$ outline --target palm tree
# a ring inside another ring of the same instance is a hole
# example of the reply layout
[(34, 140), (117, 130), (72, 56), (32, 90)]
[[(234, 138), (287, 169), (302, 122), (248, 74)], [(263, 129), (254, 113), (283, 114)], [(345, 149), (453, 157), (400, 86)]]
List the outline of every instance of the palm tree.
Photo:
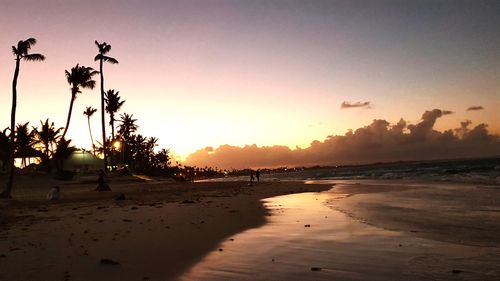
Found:
[(95, 154), (95, 147), (93, 138), (91, 130), (90, 122), (90, 118), (97, 110), (97, 109), (90, 107), (86, 107), (86, 109), (83, 113), (88, 119), (88, 125), (89, 131), (92, 147), (93, 154)]
[(120, 124), (118, 127), (118, 132), (121, 137), (126, 140), (127, 139), (131, 136), (131, 134), (137, 131), (138, 127), (139, 126), (134, 123), (138, 120), (133, 118), (133, 114), (129, 114), (125, 113), (121, 115), (120, 116)]
[(7, 133), (8, 129), (10, 128), (6, 128), (2, 131), (0, 131), (0, 160), (2, 163), (1, 170), (4, 171), (9, 159), (9, 152), (10, 144), (9, 137)]
[(30, 130), (28, 126), (30, 122), (28, 122), (24, 124), (18, 124), (16, 130), (16, 135), (15, 140), (16, 152), (20, 155), (17, 157), (22, 157), (22, 163), (21, 167), (27, 167), (26, 161), (26, 157), (30, 157), (31, 156), (26, 156), (30, 151), (32, 147), (35, 143), (35, 134), (34, 130)]
[(119, 91), (114, 92), (116, 91), (112, 89), (108, 90), (105, 94), (106, 110), (109, 114), (110, 115), (110, 119), (109, 124), (111, 125), (112, 133), (112, 140), (113, 142), (115, 138), (114, 127), (115, 115), (120, 109), (124, 103), (126, 101), (120, 101), (121, 97), (119, 95)]
[(102, 132), (102, 136), (104, 156), (104, 171), (107, 171), (106, 144), (105, 119), (105, 108), (104, 104), (105, 100), (103, 68), (103, 62), (108, 62), (112, 64), (118, 64), (118, 61), (114, 58), (105, 55), (111, 50), (111, 45), (107, 44), (106, 42), (100, 43), (95, 39), (95, 43), (99, 50), (99, 53), (95, 56), (94, 60), (99, 61), (100, 67), (99, 72), (100, 70), (101, 88), (101, 114)]
[(60, 133), (63, 128), (61, 127), (56, 129), (54, 123), (54, 122), (49, 123), (49, 118), (44, 122), (40, 121), (41, 125), (40, 129), (34, 127), (35, 137), (38, 143), (42, 144), (44, 148), (43, 152), (45, 156), (44, 157), (43, 162), (46, 164), (47, 172), (51, 173), (50, 156), (54, 154), (53, 146), (57, 143), (60, 138)]
[(76, 99), (78, 93), (81, 93), (80, 87), (83, 88), (93, 89), (95, 86), (95, 80), (92, 80), (92, 76), (99, 73), (90, 67), (81, 66), (80, 67), (78, 63), (75, 67), (71, 68), (71, 72), (65, 70), (65, 73), (67, 80), (71, 87), (71, 97), (69, 110), (67, 119), (66, 126), (63, 133), (62, 138), (64, 138), (66, 134), (69, 127), (73, 105), (73, 104)]
[(12, 88), (12, 98), (11, 121), (11, 125), (9, 157), (9, 161), (10, 171), (6, 187), (4, 191), (0, 194), (0, 198), (11, 198), (11, 192), (13, 184), (15, 170), (14, 161), (14, 151), (15, 129), (15, 122), (17, 102), (17, 82), (19, 73), (20, 63), (21, 60), (30, 61), (41, 61), (46, 60), (44, 56), (40, 54), (30, 54), (28, 53), (32, 46), (37, 42), (35, 38), (28, 38), (28, 39), (19, 41), (16, 46), (12, 46), (12, 50), (14, 57), (15, 55), (16, 66), (13, 79)]
[(58, 141), (56, 150), (54, 153), (54, 159), (56, 163), (57, 168), (59, 172), (63, 172), (64, 168), (64, 162), (73, 152), (77, 150), (74, 146), (71, 145), (71, 140), (67, 140), (62, 137)]
[(109, 123), (111, 127), (112, 132), (111, 137), (110, 156), (111, 166), (114, 167), (114, 154), (115, 130), (114, 125), (115, 117), (114, 119), (115, 113), (117, 113), (120, 109), (125, 101), (120, 101), (121, 97), (119, 95), (119, 91), (114, 92), (116, 91), (112, 89), (108, 90), (105, 94), (106, 112), (110, 113), (110, 119)]

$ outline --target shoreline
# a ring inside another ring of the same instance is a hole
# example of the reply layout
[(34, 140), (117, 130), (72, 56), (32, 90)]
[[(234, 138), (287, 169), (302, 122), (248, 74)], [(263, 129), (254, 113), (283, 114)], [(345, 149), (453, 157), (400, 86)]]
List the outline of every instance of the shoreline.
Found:
[[(249, 187), (246, 182), (186, 183), (149, 182), (128, 184), (112, 184), (113, 192), (103, 193), (88, 191), (93, 185), (76, 185), (72, 191), (66, 185), (62, 190), (63, 199), (56, 203), (38, 200), (0, 202), (2, 210), (2, 229), (0, 235), (0, 266), (9, 270), (0, 272), (0, 279), (5, 280), (117, 280), (173, 280), (211, 251), (218, 251), (217, 245), (232, 236), (245, 230), (263, 225), (270, 214), (260, 201), (265, 198), (294, 193), (323, 191), (330, 189), (329, 185), (307, 185), (301, 182), (265, 182)], [(104, 259), (120, 263), (115, 265), (100, 263)], [(125, 194), (125, 200), (113, 200), (118, 194)]]
[(500, 188), (489, 188), (485, 186), (460, 183), (422, 182), (409, 186), (404, 183), (391, 185), (376, 182), (369, 184), (340, 183), (331, 191), (340, 198), (327, 202), (328, 206), (347, 215), (351, 218), (366, 224), (388, 230), (402, 232), (412, 236), (443, 242), (482, 247), (500, 247), (500, 197)]

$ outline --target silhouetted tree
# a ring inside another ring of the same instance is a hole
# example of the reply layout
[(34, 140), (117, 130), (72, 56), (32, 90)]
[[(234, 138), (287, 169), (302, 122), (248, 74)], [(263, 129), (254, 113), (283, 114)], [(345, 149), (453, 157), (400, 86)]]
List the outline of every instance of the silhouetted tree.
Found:
[(95, 39), (95, 43), (98, 48), (99, 52), (95, 57), (94, 60), (99, 62), (100, 67), (99, 72), (100, 70), (101, 88), (101, 114), (102, 136), (104, 156), (104, 171), (108, 170), (107, 169), (106, 146), (107, 146), (106, 142), (105, 121), (105, 104), (104, 106), (105, 100), (104, 83), (103, 66), (103, 62), (108, 62), (112, 64), (118, 64), (118, 61), (114, 58), (105, 55), (111, 50), (111, 45), (107, 44), (106, 42), (100, 43)]
[(114, 92), (116, 91), (112, 89), (108, 90), (105, 94), (106, 112), (108, 112), (110, 116), (110, 120), (109, 123), (111, 127), (112, 131), (112, 138), (110, 139), (114, 140), (115, 138), (114, 127), (115, 115), (120, 109), (125, 102), (120, 100), (121, 98), (119, 95), (119, 91)]
[(71, 72), (65, 70), (66, 78), (71, 87), (71, 97), (67, 120), (65, 128), (63, 133), (62, 138), (65, 138), (65, 136), (69, 127), (72, 111), (73, 105), (78, 93), (81, 93), (80, 87), (83, 88), (93, 89), (95, 86), (95, 80), (92, 80), (92, 76), (99, 73), (90, 67), (81, 66), (80, 67), (78, 63), (75, 67), (71, 68)]
[(58, 171), (62, 172), (64, 168), (64, 162), (73, 152), (77, 150), (74, 146), (71, 145), (71, 140), (67, 140), (63, 138), (60, 138), (57, 144), (57, 146), (56, 150), (54, 154), (54, 160), (55, 160)]
[(9, 137), (7, 133), (8, 129), (10, 128), (6, 128), (2, 131), (0, 131), (0, 160), (2, 163), (1, 171), (5, 171), (9, 158), (9, 150), (10, 144)]
[(11, 121), (11, 125), (9, 157), (9, 161), (10, 171), (6, 187), (2, 193), (0, 194), (0, 198), (11, 198), (11, 192), (13, 185), (15, 169), (14, 162), (15, 157), (14, 154), (15, 125), (16, 110), (17, 104), (17, 82), (19, 73), (20, 63), (21, 60), (30, 61), (41, 61), (46, 60), (44, 56), (40, 54), (30, 54), (28, 53), (32, 46), (37, 42), (35, 38), (27, 38), (29, 39), (19, 41), (16, 46), (12, 46), (12, 52), (15, 57), (16, 65), (13, 79), (12, 88), (12, 98)]
[(93, 138), (90, 123), (90, 117), (98, 110), (91, 107), (86, 107), (86, 110), (82, 113), (86, 116), (87, 116), (88, 121), (88, 125), (89, 131), (92, 147), (92, 151), (95, 156), (95, 147)]
[(106, 112), (108, 112), (110, 116), (110, 120), (109, 123), (111, 127), (112, 132), (111, 136), (110, 157), (111, 164), (114, 168), (114, 156), (115, 132), (114, 124), (115, 118), (115, 113), (117, 113), (118, 112), (125, 101), (120, 101), (121, 97), (119, 96), (119, 92), (112, 89), (108, 90), (105, 94)]
[(138, 120), (133, 118), (133, 114), (129, 114), (125, 113), (121, 115), (120, 116), (120, 124), (118, 127), (118, 133), (122, 138), (126, 139), (130, 137), (131, 135), (137, 131), (138, 127), (139, 126), (134, 123)]
[(43, 152), (44, 156), (43, 162), (46, 167), (47, 172), (51, 173), (50, 157), (53, 155), (54, 151), (53, 147), (58, 141), (60, 137), (60, 133), (63, 128), (61, 127), (56, 129), (54, 123), (54, 122), (49, 123), (49, 119), (46, 119), (46, 122), (40, 121), (41, 124), (40, 129), (34, 127), (35, 136), (37, 143), (42, 144), (44, 148)]
[[(32, 147), (36, 142), (35, 137), (35, 132), (28, 127), (29, 123), (28, 121), (27, 123), (23, 124), (18, 124), (16, 128), (15, 147), (15, 151), (19, 152), (23, 155), (24, 155), (28, 152), (29, 152)], [(22, 167), (28, 166), (26, 164), (26, 157), (22, 156)]]

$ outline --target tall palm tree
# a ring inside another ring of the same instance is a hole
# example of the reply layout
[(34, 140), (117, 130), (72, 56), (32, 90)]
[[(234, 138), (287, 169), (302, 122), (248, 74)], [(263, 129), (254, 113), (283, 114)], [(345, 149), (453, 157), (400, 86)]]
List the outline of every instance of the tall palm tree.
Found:
[(47, 172), (51, 173), (50, 157), (54, 152), (53, 146), (57, 143), (60, 138), (60, 133), (63, 128), (61, 127), (56, 129), (54, 123), (54, 122), (49, 123), (49, 118), (44, 122), (40, 121), (41, 125), (40, 129), (34, 128), (35, 133), (35, 137), (38, 143), (44, 146), (43, 154), (45, 155), (43, 161), (46, 164)]
[(81, 93), (80, 87), (83, 88), (94, 89), (96, 82), (91, 78), (99, 72), (90, 67), (81, 66), (80, 67), (78, 63), (75, 67), (71, 68), (71, 72), (65, 69), (65, 73), (67, 80), (71, 87), (71, 97), (69, 110), (66, 125), (63, 133), (62, 138), (65, 138), (65, 136), (69, 127), (72, 111), (73, 105), (78, 93)]
[(102, 132), (102, 136), (104, 156), (104, 171), (107, 171), (106, 144), (105, 119), (105, 105), (104, 107), (105, 100), (104, 83), (103, 66), (103, 62), (108, 62), (112, 64), (118, 64), (118, 61), (114, 58), (105, 55), (111, 50), (111, 45), (107, 44), (106, 42), (100, 43), (95, 39), (95, 43), (98, 48), (99, 52), (94, 59), (95, 61), (99, 61), (100, 67), (99, 72), (100, 70), (101, 88), (101, 114)]
[(29, 51), (33, 45), (37, 42), (35, 38), (28, 38), (28, 39), (19, 41), (16, 46), (12, 46), (12, 50), (14, 57), (15, 55), (16, 66), (13, 79), (12, 88), (12, 98), (11, 121), (11, 125), (9, 157), (9, 161), (10, 171), (6, 187), (2, 193), (0, 194), (0, 198), (11, 198), (11, 192), (13, 184), (15, 170), (14, 161), (15, 122), (17, 102), (17, 83), (19, 72), (20, 64), (21, 60), (30, 61), (41, 61), (46, 60), (44, 56), (40, 54), (29, 54)]
[(115, 115), (121, 108), (125, 102), (120, 100), (121, 98), (119, 95), (119, 91), (114, 92), (116, 91), (112, 89), (108, 90), (105, 94), (106, 112), (108, 112), (110, 116), (110, 119), (109, 124), (111, 125), (112, 133), (111, 138), (113, 142), (115, 138), (114, 126), (115, 116)]
[(90, 122), (90, 118), (96, 111), (97, 113), (97, 109), (90, 107), (86, 107), (86, 110), (82, 113), (86, 116), (87, 116), (88, 121), (88, 125), (89, 131), (92, 147), (93, 154), (95, 154), (95, 147), (93, 138), (91, 130)]
[(117, 113), (120, 109), (125, 101), (120, 101), (121, 97), (119, 95), (119, 91), (116, 91), (112, 89), (109, 89), (105, 94), (106, 112), (108, 112), (110, 116), (110, 120), (109, 123), (111, 127), (112, 132), (111, 136), (110, 157), (111, 166), (114, 167), (114, 155), (115, 135), (115, 130), (114, 125), (115, 117), (114, 119), (115, 113)]

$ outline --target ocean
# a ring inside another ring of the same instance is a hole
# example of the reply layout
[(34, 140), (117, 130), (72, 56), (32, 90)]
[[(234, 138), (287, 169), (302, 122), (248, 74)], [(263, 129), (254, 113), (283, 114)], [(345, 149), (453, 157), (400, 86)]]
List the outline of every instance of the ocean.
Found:
[[(364, 179), (400, 179), (426, 181), (438, 181), (493, 185), (500, 185), (500, 157), (493, 158), (454, 160), (425, 161), (413, 162), (380, 163), (367, 165), (327, 167), (282, 169), (278, 172), (269, 171), (269, 172), (264, 171), (262, 175), (262, 179), (268, 181), (301, 180), (341, 180)], [(249, 180), (249, 175), (247, 176), (228, 177), (221, 179), (211, 179), (214, 180)]]

